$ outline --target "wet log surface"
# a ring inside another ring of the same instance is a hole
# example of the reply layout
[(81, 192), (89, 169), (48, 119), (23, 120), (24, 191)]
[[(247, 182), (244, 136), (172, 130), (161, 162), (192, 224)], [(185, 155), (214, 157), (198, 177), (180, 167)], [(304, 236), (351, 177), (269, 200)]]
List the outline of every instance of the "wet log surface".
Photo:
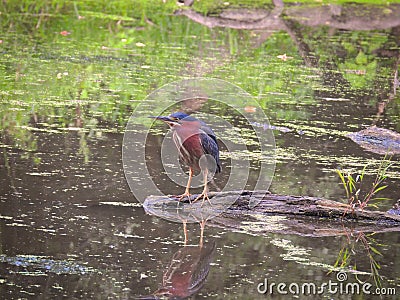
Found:
[[(232, 191), (220, 193), (210, 193), (211, 206), (207, 202), (202, 206), (201, 200), (192, 203), (188, 201), (180, 202), (174, 197), (160, 196), (152, 196), (146, 199), (143, 206), (147, 213), (179, 222), (197, 222), (201, 220), (208, 220), (207, 225), (255, 235), (266, 235), (272, 233), (294, 234), (305, 236), (331, 236), (349, 234), (354, 234), (362, 232), (387, 232), (400, 231), (400, 215), (396, 214), (399, 210), (392, 210), (385, 212), (357, 209), (353, 211), (348, 205), (335, 201), (314, 197), (271, 194), (265, 191)], [(228, 199), (225, 203), (220, 199)], [(193, 195), (191, 201), (197, 196)], [(232, 202), (230, 206), (226, 205)]]

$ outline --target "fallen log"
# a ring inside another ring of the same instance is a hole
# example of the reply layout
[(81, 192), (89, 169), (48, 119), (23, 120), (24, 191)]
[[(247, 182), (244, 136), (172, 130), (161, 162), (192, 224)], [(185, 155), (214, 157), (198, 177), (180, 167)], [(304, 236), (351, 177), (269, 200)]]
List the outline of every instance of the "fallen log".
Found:
[[(264, 235), (272, 233), (278, 233), (293, 234), (305, 236), (331, 236), (367, 232), (387, 232), (400, 231), (400, 216), (397, 209), (384, 212), (358, 209), (352, 210), (349, 205), (335, 201), (315, 197), (280, 195), (274, 194), (264, 191), (231, 191), (218, 193), (210, 193), (211, 205), (206, 202), (202, 206), (202, 200), (191, 203), (187, 199), (184, 203), (171, 196), (149, 196), (142, 205), (147, 213), (178, 222), (198, 222), (202, 220), (208, 220), (207, 224), (235, 231), (258, 235)], [(252, 201), (259, 204), (253, 207), (249, 205)], [(192, 195), (191, 201), (198, 195)]]
[[(209, 28), (218, 27), (224, 27), (236, 29), (251, 30), (286, 30), (284, 19), (291, 19), (303, 25), (311, 27), (322, 26), (333, 28), (348, 30), (378, 30), (394, 28), (400, 25), (400, 20), (398, 17), (400, 13), (400, 5), (396, 3), (384, 6), (370, 5), (355, 5), (350, 3), (341, 5), (324, 5), (318, 6), (303, 5), (285, 6), (275, 3), (275, 7), (269, 10), (263, 9), (237, 8), (238, 9), (226, 8), (222, 9), (218, 16), (204, 15), (192, 9), (182, 9), (175, 11), (175, 15), (185, 16), (190, 19)], [(361, 9), (364, 14), (358, 14)]]

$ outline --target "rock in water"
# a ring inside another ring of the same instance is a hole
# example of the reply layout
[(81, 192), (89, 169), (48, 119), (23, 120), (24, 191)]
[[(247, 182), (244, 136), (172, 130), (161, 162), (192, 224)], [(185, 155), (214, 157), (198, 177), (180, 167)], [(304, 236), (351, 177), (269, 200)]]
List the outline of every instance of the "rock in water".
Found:
[(375, 153), (384, 155), (387, 154), (391, 155), (396, 154), (400, 154), (400, 134), (394, 131), (374, 126), (369, 127), (369, 128), (356, 132), (348, 134), (347, 136), (366, 150)]
[(400, 217), (400, 198), (395, 205), (394, 205), (392, 209), (388, 210), (387, 213), (395, 215), (399, 215)]

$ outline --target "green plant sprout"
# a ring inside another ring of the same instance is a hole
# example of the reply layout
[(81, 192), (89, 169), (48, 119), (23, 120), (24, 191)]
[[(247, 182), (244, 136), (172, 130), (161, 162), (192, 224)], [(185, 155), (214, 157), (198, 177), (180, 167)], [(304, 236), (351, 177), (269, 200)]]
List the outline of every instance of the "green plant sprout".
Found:
[(360, 208), (362, 210), (368, 206), (379, 208), (375, 203), (369, 203), (372, 201), (376, 201), (389, 200), (389, 198), (377, 197), (376, 196), (377, 193), (387, 188), (387, 185), (384, 185), (384, 182), (387, 177), (386, 172), (392, 165), (390, 156), (388, 159), (386, 154), (380, 163), (374, 181), (370, 187), (365, 187), (365, 184), (363, 185), (364, 178), (366, 169), (369, 164), (365, 165), (361, 173), (356, 176), (350, 173), (345, 173), (344, 171), (337, 169), (335, 170), (338, 175), (345, 190), (348, 204), (351, 207), (353, 214), (356, 208)]

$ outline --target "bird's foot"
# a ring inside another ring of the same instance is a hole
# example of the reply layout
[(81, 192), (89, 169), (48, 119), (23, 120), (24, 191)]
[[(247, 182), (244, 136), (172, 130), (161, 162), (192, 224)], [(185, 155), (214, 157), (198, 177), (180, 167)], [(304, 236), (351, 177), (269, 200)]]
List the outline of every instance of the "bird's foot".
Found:
[(186, 192), (181, 195), (177, 196), (178, 200), (178, 201), (182, 201), (186, 198), (188, 199), (191, 204), (190, 198), (192, 195), (188, 192)]
[(212, 204), (208, 196), (208, 193), (204, 191), (203, 192), (202, 194), (201, 194), (190, 203), (193, 203), (197, 201), (202, 198), (203, 199), (202, 201), (201, 208), (204, 204), (206, 199), (208, 201), (211, 206), (212, 206)]

